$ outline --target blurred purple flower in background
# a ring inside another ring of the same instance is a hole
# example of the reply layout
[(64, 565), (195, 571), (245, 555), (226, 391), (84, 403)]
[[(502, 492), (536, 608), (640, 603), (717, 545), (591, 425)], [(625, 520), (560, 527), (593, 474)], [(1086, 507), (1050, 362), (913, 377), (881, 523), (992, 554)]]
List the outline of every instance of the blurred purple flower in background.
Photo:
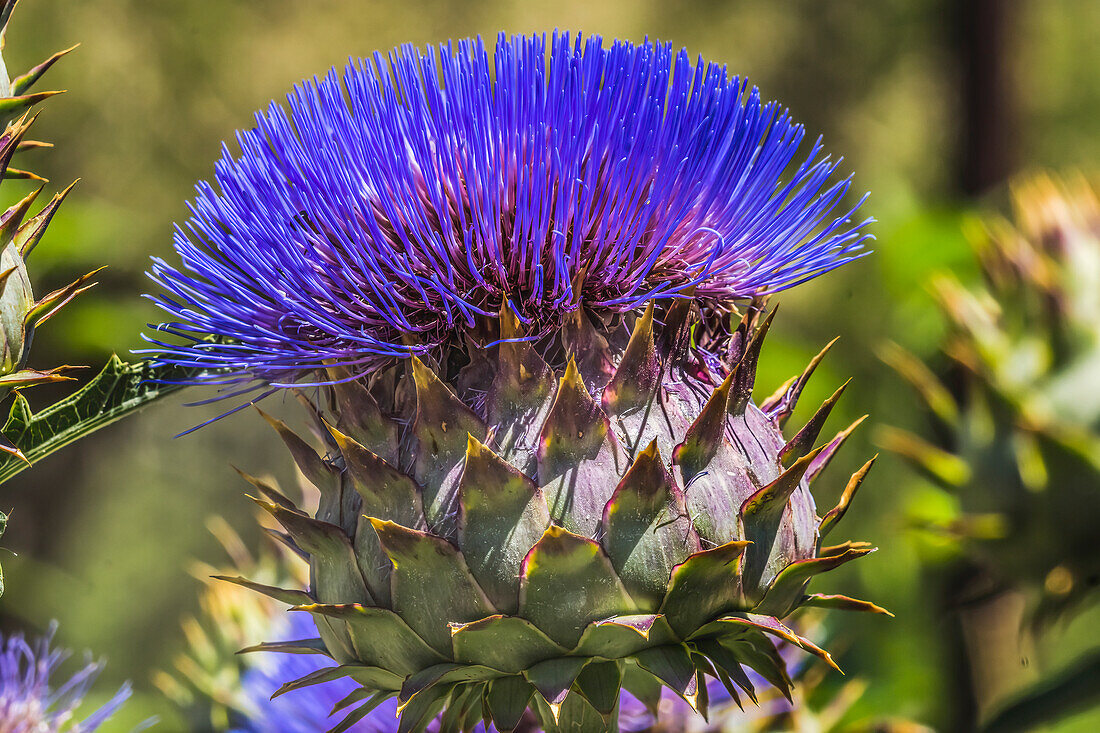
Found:
[(0, 638), (0, 733), (91, 733), (113, 715), (132, 694), (129, 683), (123, 685), (110, 700), (83, 720), (78, 720), (78, 709), (102, 670), (104, 664), (86, 659), (83, 667), (71, 677), (63, 681), (56, 680), (58, 669), (71, 654), (67, 651), (50, 648), (57, 624), (52, 623), (46, 635), (29, 643), (20, 632)]

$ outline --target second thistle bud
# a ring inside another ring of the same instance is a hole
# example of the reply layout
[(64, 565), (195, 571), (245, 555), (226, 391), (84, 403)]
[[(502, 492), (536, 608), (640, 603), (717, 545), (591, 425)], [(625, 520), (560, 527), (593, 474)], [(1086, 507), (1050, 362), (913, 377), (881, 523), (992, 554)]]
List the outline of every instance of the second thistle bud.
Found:
[[(26, 265), (26, 259), (42, 238), (58, 208), (73, 186), (59, 193), (32, 217), (31, 209), (41, 189), (32, 192), (0, 215), (0, 399), (5, 398), (12, 390), (68, 378), (59, 374), (65, 367), (42, 371), (26, 368), (33, 331), (76, 295), (88, 287), (88, 281), (94, 273), (89, 273), (66, 286), (35, 299)], [(36, 118), (25, 111), (60, 91), (30, 92), (31, 88), (54, 63), (72, 49), (55, 54), (23, 74), (12, 79), (0, 54), (0, 124), (4, 125), (0, 138), (0, 180), (16, 178), (38, 181), (45, 180), (35, 174), (12, 166), (13, 157), (20, 151), (44, 147), (45, 143), (23, 139)], [(0, 0), (0, 51), (3, 50), (8, 20), (18, 0)], [(8, 439), (0, 435), (0, 451), (25, 460), (22, 451)]]
[[(61, 379), (57, 369), (45, 371), (25, 369), (30, 345), (35, 329), (86, 288), (94, 272), (86, 274), (68, 285), (36, 299), (33, 294), (25, 260), (41, 240), (55, 213), (72, 186), (57, 194), (34, 217), (26, 218), (41, 189), (34, 191), (0, 215), (0, 328), (2, 332), (2, 352), (0, 356), (0, 388), (11, 389)], [(25, 116), (6, 127), (0, 138), (0, 170), (5, 170), (33, 120)]]

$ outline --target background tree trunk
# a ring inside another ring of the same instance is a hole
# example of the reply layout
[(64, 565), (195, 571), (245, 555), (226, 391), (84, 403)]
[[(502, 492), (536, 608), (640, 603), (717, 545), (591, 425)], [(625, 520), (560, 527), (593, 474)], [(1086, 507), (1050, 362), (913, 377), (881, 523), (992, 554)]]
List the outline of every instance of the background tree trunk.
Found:
[(979, 195), (1002, 182), (1014, 171), (1020, 157), (1020, 118), (1012, 69), (1013, 49), (1019, 36), (1017, 24), (1021, 4), (1019, 0), (949, 0), (946, 11), (954, 14), (952, 47), (958, 72), (961, 120), (957, 161), (957, 178), (960, 191), (969, 196)]

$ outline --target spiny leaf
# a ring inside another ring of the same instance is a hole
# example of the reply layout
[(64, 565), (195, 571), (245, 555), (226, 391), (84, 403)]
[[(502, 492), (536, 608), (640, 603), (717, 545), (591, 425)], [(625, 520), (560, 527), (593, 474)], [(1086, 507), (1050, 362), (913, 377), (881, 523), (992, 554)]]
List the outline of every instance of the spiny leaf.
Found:
[(668, 591), (660, 610), (667, 616), (672, 628), (684, 639), (714, 616), (735, 606), (738, 600), (738, 578), (742, 556), (749, 543), (744, 541), (732, 541), (718, 547), (693, 554), (673, 570), (668, 585)]
[(395, 465), (398, 461), (399, 426), (384, 414), (371, 392), (357, 380), (352, 379), (350, 373), (344, 369), (329, 369), (329, 377), (339, 380), (332, 387), (338, 418), (335, 427), (386, 462)]
[(533, 687), (520, 676), (510, 676), (496, 681), (490, 686), (486, 695), (486, 703), (496, 728), (501, 731), (512, 731), (518, 726), (534, 692)]
[[(0, 243), (6, 244), (10, 242), (15, 233), (22, 224), (31, 207), (44, 187), (40, 187), (32, 191), (21, 200), (8, 208), (0, 217)], [(0, 163), (4, 159), (0, 157)]]
[(344, 459), (346, 475), (362, 499), (361, 513), (375, 518), (392, 521), (414, 529), (423, 529), (427, 526), (423, 513), (420, 489), (408, 476), (349, 436), (344, 434), (334, 427), (327, 426)]
[(437, 685), (417, 696), (404, 706), (399, 705), (400, 717), (398, 721), (398, 733), (419, 733), (425, 730), (427, 726), (437, 714), (441, 712), (447, 703), (448, 698), (455, 685)]
[(801, 605), (823, 608), (831, 608), (879, 614), (895, 617), (893, 613), (871, 602), (840, 595), (820, 594), (810, 594), (803, 599)]
[(629, 657), (647, 647), (676, 642), (676, 636), (663, 616), (652, 614), (630, 614), (617, 616), (592, 622), (584, 630), (579, 641), (571, 653), (578, 656), (601, 657), (608, 659), (619, 659)]
[(824, 447), (810, 467), (806, 474), (806, 481), (812, 484), (815, 479), (827, 466), (852, 433), (867, 419), (868, 415), (863, 415), (846, 428), (838, 432)]
[(313, 600), (309, 594), (301, 590), (295, 589), (288, 589), (256, 583), (240, 576), (214, 575), (213, 579), (235, 584), (285, 603), (294, 605), (310, 604)]
[(695, 709), (697, 704), (696, 697), (698, 693), (696, 670), (687, 647), (679, 644), (675, 644), (647, 649), (637, 654), (635, 658), (640, 667), (654, 675)]
[(349, 675), (352, 670), (352, 665), (340, 665), (323, 667), (298, 678), (285, 683), (269, 696), (272, 700), (288, 692), (318, 684), (326, 683)]
[(357, 664), (387, 670), (400, 678), (446, 660), (436, 652), (397, 614), (387, 609), (356, 604), (308, 604), (291, 610), (311, 612), (316, 622), (325, 617), (335, 623), (345, 625), (357, 657)]
[[(9, 167), (3, 173), (4, 180), (27, 180), (35, 182), (48, 182), (49, 179), (40, 176), (32, 172), (17, 168)], [(16, 150), (22, 150), (25, 144), (21, 142)]]
[(379, 538), (382, 549), (393, 565), (391, 580), (392, 607), (427, 643), (444, 655), (452, 653), (451, 632), (447, 622), (465, 623), (484, 618), (494, 613), (495, 609), (473, 577), (462, 555), (444, 539), (390, 522), (371, 518), (372, 525)]
[(519, 579), (521, 567), (526, 553), (541, 537), (550, 524), (549, 512), (541, 492), (531, 480), (519, 472), (471, 435), (468, 439), (466, 459), (459, 485), (460, 504), (459, 543), (471, 571), (496, 608), (507, 614), (514, 614), (518, 606)]
[(790, 456), (801, 456), (810, 450), (816, 442), (818, 436), (833, 408), (851, 381), (850, 379), (840, 387), (824, 402), (810, 419), (783, 448), (780, 453), (780, 459)]
[(444, 662), (421, 670), (407, 677), (403, 682), (399, 696), (399, 702), (402, 707), (409, 704), (415, 698), (430, 691), (433, 687), (491, 680), (504, 676), (501, 672), (481, 665), (457, 664), (449, 662)]
[(661, 369), (661, 362), (657, 355), (653, 332), (654, 308), (652, 300), (642, 317), (636, 322), (626, 349), (609, 383), (603, 391), (602, 404), (608, 415), (620, 415), (630, 410), (647, 406), (659, 385)]
[(561, 705), (569, 694), (572, 685), (589, 660), (581, 657), (564, 657), (539, 662), (523, 672), (527, 680), (550, 706), (556, 719)]
[[(754, 704), (759, 704), (754, 685), (752, 681), (741, 666), (743, 662), (737, 655), (733, 648), (724, 645), (717, 640), (704, 638), (694, 642), (694, 647), (708, 659), (715, 667), (720, 677), (724, 675), (744, 691)], [(737, 700), (736, 693), (731, 689), (731, 697)], [(726, 684), (727, 679), (722, 679), (723, 684)]]
[(127, 363), (113, 355), (102, 371), (86, 386), (64, 399), (33, 414), (25, 397), (17, 395), (4, 426), (3, 435), (21, 450), (28, 462), (9, 456), (0, 463), (0, 483), (5, 482), (24, 469), (57, 450), (145, 406), (182, 388), (182, 384), (158, 382), (176, 382), (193, 375), (194, 371), (177, 368), (155, 368), (146, 363)]
[(664, 596), (671, 570), (701, 548), (687, 514), (684, 496), (664, 465), (655, 440), (638, 457), (622, 479), (605, 508), (602, 522), (603, 536), (601, 542), (629, 593), (642, 606), (651, 605), (656, 608)]
[(485, 410), (489, 423), (498, 427), (493, 439), (496, 451), (518, 469), (531, 476), (537, 470), (535, 453), (540, 428), (548, 414), (556, 384), (549, 366), (527, 341), (515, 340), (524, 338), (517, 319), (505, 301), (502, 305), (500, 319), (500, 336), (503, 341), (499, 344), (497, 372), (486, 394)]
[(793, 703), (793, 684), (787, 671), (785, 661), (769, 638), (760, 631), (742, 635), (734, 640), (722, 638), (719, 642), (729, 647), (740, 661), (782, 693), (789, 702)]
[(807, 639), (798, 635), (777, 619), (767, 615), (747, 613), (736, 613), (722, 619), (717, 623), (728, 623), (758, 630), (772, 635), (813, 654), (823, 660), (835, 670), (840, 671), (830, 654)]
[(576, 362), (572, 358), (560, 380), (553, 404), (540, 433), (537, 452), (537, 481), (545, 495), (552, 519), (572, 532), (592, 537), (601, 520), (604, 508), (614, 489), (614, 481), (620, 473), (621, 448), (599, 404), (595, 402), (584, 383)]
[[(256, 406), (256, 411), (277, 432), (305, 477), (325, 495), (337, 493), (340, 480), (338, 471), (323, 460), (313, 447), (288, 427), (286, 423), (269, 415)], [(339, 521), (335, 517), (325, 516), (324, 521)]]
[(779, 572), (761, 601), (754, 609), (755, 614), (772, 615), (781, 618), (789, 614), (800, 604), (807, 584), (813, 576), (833, 569), (845, 563), (873, 552), (876, 549), (861, 543), (853, 543), (837, 547), (836, 552), (827, 547), (821, 551), (819, 557), (792, 562)]
[(685, 355), (689, 343), (691, 330), (698, 316), (694, 301), (695, 285), (684, 291), (683, 296), (674, 300), (664, 318), (664, 326), (659, 337), (657, 347), (663, 361), (677, 362)]
[[(742, 414), (750, 398), (755, 383), (757, 366), (762, 346), (778, 308), (774, 308), (754, 331), (736, 368), (736, 373), (730, 394), (729, 403), (729, 410), (731, 414), (737, 415)], [(755, 317), (746, 313), (746, 317), (750, 317), (750, 324)]]
[(777, 478), (744, 501), (739, 512), (743, 528), (743, 538), (753, 543), (747, 550), (743, 563), (742, 593), (750, 603), (759, 599), (761, 591), (767, 590), (778, 572), (787, 564), (794, 541), (792, 535), (782, 530), (783, 518), (790, 505), (790, 498), (798, 488), (807, 470), (821, 450), (817, 449), (797, 460)]
[(629, 692), (642, 703), (654, 718), (658, 717), (663, 687), (663, 683), (649, 672), (640, 667), (635, 663), (625, 665), (622, 680), (622, 688)]
[(286, 653), (327, 655), (327, 648), (323, 640), (319, 638), (304, 639), (270, 642), (264, 642), (240, 649), (237, 653), (242, 654), (258, 652), (275, 652)]
[(47, 91), (11, 97), (0, 98), (0, 116), (9, 118), (22, 111), (28, 109), (50, 97), (64, 92), (60, 91)]
[(823, 518), (819, 527), (819, 535), (823, 539), (845, 514), (861, 484), (877, 458), (877, 454), (868, 461), (852, 475), (836, 507), (827, 512)]
[(618, 702), (622, 676), (622, 667), (620, 661), (594, 661), (587, 665), (578, 676), (575, 684), (578, 690), (592, 706), (599, 713), (606, 718), (615, 710)]
[(395, 695), (392, 691), (381, 691), (376, 693), (366, 703), (355, 709), (350, 713), (335, 727), (329, 730), (328, 733), (344, 733), (378, 707), (379, 705)]
[(76, 49), (80, 45), (78, 44), (67, 49), (57, 52), (25, 73), (11, 80), (11, 95), (18, 96), (26, 93), (30, 88), (51, 66), (64, 56)]
[(674, 463), (680, 466), (685, 482), (689, 481), (706, 468), (714, 458), (724, 437), (727, 424), (726, 416), (730, 389), (736, 374), (736, 369), (729, 373), (723, 382), (712, 393), (704, 407), (690, 427), (682, 442), (674, 450), (673, 455)]
[(608, 342), (601, 330), (597, 328), (583, 308), (579, 308), (562, 324), (561, 333), (563, 343), (579, 375), (581, 383), (593, 394), (599, 395), (612, 378), (616, 368), (609, 357), (610, 350)]
[(433, 533), (453, 541), (457, 536), (458, 497), (456, 465), (462, 462), (466, 452), (468, 435), (473, 435), (480, 440), (486, 439), (488, 427), (469, 407), (465, 405), (434, 371), (417, 358), (413, 356), (410, 369), (416, 392), (416, 412), (411, 430), (418, 443), (413, 469), (413, 477), (421, 487), (424, 512)]

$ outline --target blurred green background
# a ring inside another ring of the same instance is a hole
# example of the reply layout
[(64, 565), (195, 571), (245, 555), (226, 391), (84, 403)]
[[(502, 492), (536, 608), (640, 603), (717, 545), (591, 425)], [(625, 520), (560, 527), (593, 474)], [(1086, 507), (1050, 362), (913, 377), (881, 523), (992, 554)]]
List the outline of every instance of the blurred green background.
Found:
[[(832, 506), (848, 475), (874, 451), (874, 422), (921, 427), (917, 398), (873, 354), (883, 339), (891, 338), (931, 361), (943, 326), (923, 283), (946, 267), (970, 279), (974, 270), (959, 228), (968, 210), (1002, 205), (1004, 177), (1031, 168), (1096, 170), (1100, 157), (1100, 10), (1097, 0), (715, 0), (502, 2), (319, 0), (25, 0), (12, 20), (5, 55), (10, 68), (26, 68), (60, 47), (83, 44), (49, 74), (51, 87), (71, 90), (47, 105), (35, 132), (58, 148), (35, 153), (35, 170), (52, 179), (51, 189), (82, 179), (31, 262), (41, 293), (101, 264), (109, 265), (95, 291), (82, 297), (36, 336), (32, 367), (64, 362), (99, 366), (111, 351), (128, 352), (155, 311), (141, 296), (148, 256), (169, 254), (173, 222), (181, 221), (195, 181), (210, 175), (222, 141), (296, 81), (375, 50), (471, 35), (572, 29), (638, 41), (648, 34), (727, 65), (788, 106), (856, 175), (856, 188), (873, 192), (864, 210), (877, 218), (875, 255), (781, 297), (783, 308), (764, 358), (759, 391), (767, 395), (835, 334), (843, 337), (803, 398), (803, 417), (849, 375), (856, 378), (828, 427), (836, 429), (867, 411), (873, 415), (815, 487), (820, 507)], [(204, 521), (219, 512), (254, 542), (261, 541), (232, 463), (252, 472), (272, 471), (285, 487), (296, 483), (289, 458), (254, 414), (240, 413), (182, 439), (171, 437), (217, 413), (215, 408), (181, 408), (174, 399), (52, 457), (0, 488), (0, 506), (15, 509), (3, 546), (7, 591), (0, 603), (0, 625), (37, 630), (57, 618), (62, 643), (107, 656), (109, 680), (133, 679), (138, 698), (107, 730), (125, 730), (150, 713), (161, 717), (161, 730), (180, 730), (181, 722), (148, 680), (184, 645), (178, 622), (194, 609), (198, 583), (186, 572), (192, 559), (224, 560)], [(876, 542), (881, 551), (833, 581), (837, 591), (873, 599), (897, 613), (897, 619), (829, 617), (829, 625), (846, 671), (871, 683), (851, 713), (852, 719), (900, 714), (941, 730), (950, 727), (959, 703), (951, 671), (958, 645), (929, 576), (952, 553), (949, 542), (913, 531), (906, 516), (951, 512), (951, 501), (885, 454), (847, 519), (847, 536)], [(1037, 658), (1012, 659), (1020, 668), (1061, 665), (1094, 638), (1098, 614), (1087, 613), (1056, 633)], [(1058, 730), (1097, 730), (1100, 716), (1088, 713), (1064, 722)], [(42, 389), (27, 394), (38, 405), (61, 393)], [(27, 191), (15, 182), (4, 184), (6, 201)]]

